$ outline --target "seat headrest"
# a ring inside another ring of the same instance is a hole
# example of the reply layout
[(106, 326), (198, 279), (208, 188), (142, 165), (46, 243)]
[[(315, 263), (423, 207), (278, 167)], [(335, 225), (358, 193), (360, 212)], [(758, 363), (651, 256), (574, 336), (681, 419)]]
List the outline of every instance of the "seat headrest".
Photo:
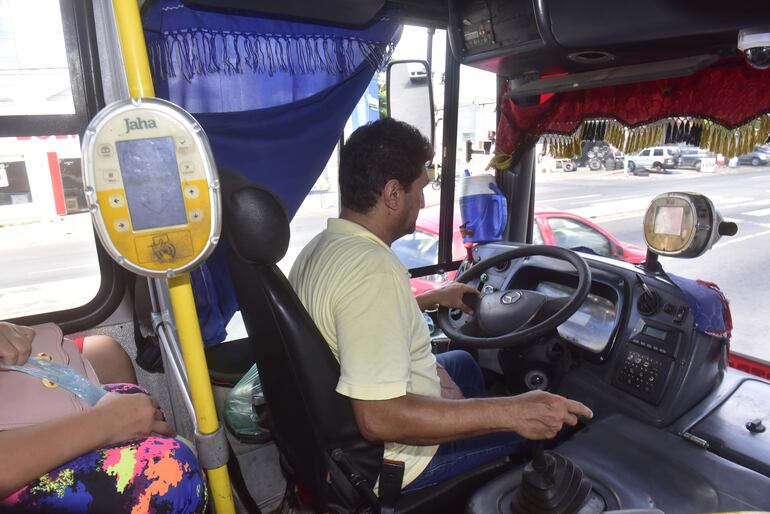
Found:
[(281, 200), (271, 191), (230, 170), (220, 170), (220, 177), (223, 211), (223, 230), (234, 252), (242, 259), (248, 262), (267, 265), (276, 264), (285, 254), (288, 248), (290, 233), (288, 216)]

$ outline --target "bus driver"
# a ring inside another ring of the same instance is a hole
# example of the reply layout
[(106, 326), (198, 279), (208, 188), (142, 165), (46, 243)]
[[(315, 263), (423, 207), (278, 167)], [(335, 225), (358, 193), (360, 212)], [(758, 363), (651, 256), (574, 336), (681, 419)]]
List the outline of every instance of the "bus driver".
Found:
[(470, 310), (461, 300), (463, 294), (477, 291), (469, 285), (456, 283), (412, 297), (408, 272), (389, 247), (397, 239), (414, 231), (417, 215), (424, 205), (423, 188), (428, 182), (425, 164), (433, 154), (430, 144), (413, 126), (387, 118), (356, 129), (341, 151), (339, 175), (342, 208), (339, 218), (329, 219), (327, 228), (306, 245), (294, 264), (289, 280), (339, 362), (342, 371), (336, 391), (351, 398), (358, 429), (367, 440), (385, 442), (385, 458), (406, 463), (402, 487), (405, 493), (433, 485), (473, 468), (522, 450), (527, 439), (552, 439), (565, 424), (576, 425), (578, 416), (592, 417), (592, 412), (584, 404), (540, 390), (510, 397), (487, 398), (482, 373), (474, 359), (462, 350), (433, 356), (428, 330), (421, 311), (436, 304)]

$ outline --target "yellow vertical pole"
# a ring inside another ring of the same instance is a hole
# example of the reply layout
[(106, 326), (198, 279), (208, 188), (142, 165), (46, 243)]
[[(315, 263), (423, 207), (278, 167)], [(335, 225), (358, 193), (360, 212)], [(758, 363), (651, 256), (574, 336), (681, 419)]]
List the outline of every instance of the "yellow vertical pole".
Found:
[(113, 0), (113, 6), (117, 22), (121, 47), (130, 95), (132, 97), (154, 97), (154, 89), (151, 77), (145, 42), (139, 10), (138, 0)]
[[(219, 426), (201, 334), (188, 272), (169, 279), (171, 302), (179, 336), (181, 349), (190, 386), (190, 392), (200, 434), (206, 435), (216, 433)], [(116, 17), (129, 90), (130, 97), (153, 97), (154, 92), (137, 0), (112, 0)], [(234, 514), (235, 510), (227, 467), (222, 466), (206, 470), (212, 500), (217, 514)]]
[[(205, 354), (191, 286), (189, 274), (184, 273), (169, 279), (171, 302), (180, 342), (181, 350), (188, 376), (191, 397), (200, 434), (214, 434), (219, 428), (219, 422), (215, 406)], [(222, 466), (207, 470), (207, 474), (212, 498), (217, 514), (229, 514), (235, 512), (227, 466)]]

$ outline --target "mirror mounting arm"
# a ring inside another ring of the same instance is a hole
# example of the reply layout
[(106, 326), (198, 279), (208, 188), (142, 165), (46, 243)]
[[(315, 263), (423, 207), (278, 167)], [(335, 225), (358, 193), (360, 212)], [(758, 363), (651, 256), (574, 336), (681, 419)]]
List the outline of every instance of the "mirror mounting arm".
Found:
[(648, 272), (656, 274), (662, 272), (662, 267), (659, 262), (658, 255), (648, 248), (647, 251), (645, 261), (643, 265), (645, 270)]

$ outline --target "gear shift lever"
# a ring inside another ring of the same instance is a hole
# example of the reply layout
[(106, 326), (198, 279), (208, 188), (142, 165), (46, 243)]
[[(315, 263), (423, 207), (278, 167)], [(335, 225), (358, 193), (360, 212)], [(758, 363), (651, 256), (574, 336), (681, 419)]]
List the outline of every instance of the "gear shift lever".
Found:
[(584, 477), (581, 469), (564, 456), (551, 452), (544, 452), (543, 441), (532, 442), (533, 459), (524, 469), (522, 473), (522, 481), (512, 500), (512, 512), (519, 514), (570, 514), (578, 511), (587, 498), (591, 490), (590, 484)]
[[(545, 451), (543, 441), (531, 441), (532, 461), (523, 469), (521, 483), (512, 498), (511, 510), (515, 514), (572, 514), (577, 512), (586, 501), (591, 491), (591, 485), (584, 477), (582, 470), (569, 459), (559, 454)], [(568, 365), (555, 366), (554, 384), (559, 384)], [(569, 357), (569, 351), (561, 353), (562, 362)]]

